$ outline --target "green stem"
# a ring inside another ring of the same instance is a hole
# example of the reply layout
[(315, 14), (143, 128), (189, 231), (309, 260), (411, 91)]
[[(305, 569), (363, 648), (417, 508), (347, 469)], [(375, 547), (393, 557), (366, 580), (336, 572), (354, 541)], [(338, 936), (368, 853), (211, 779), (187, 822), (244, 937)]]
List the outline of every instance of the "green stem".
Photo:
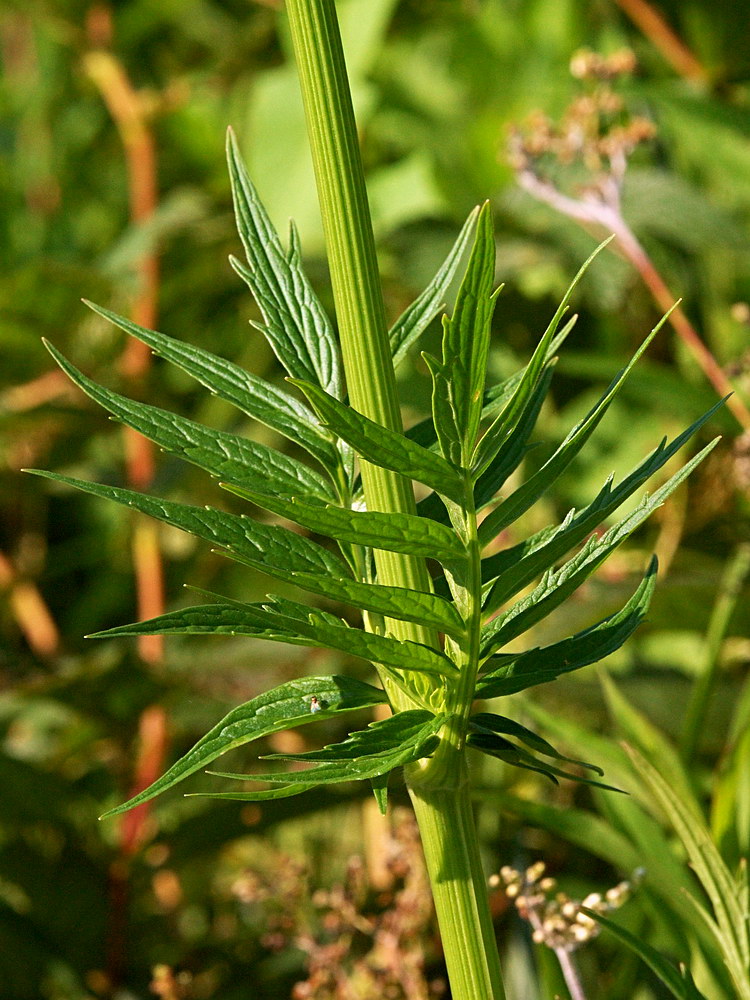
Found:
[(452, 787), (411, 787), (410, 792), (418, 823), (433, 894), (453, 1000), (505, 1000), (500, 965), (478, 845), (464, 757), (459, 750), (455, 755), (454, 782)]
[[(348, 80), (333, 0), (287, 0), (286, 6), (299, 70), (325, 235), (350, 405), (360, 412), (393, 431), (402, 428), (371, 223)], [(440, 768), (412, 766), (408, 776), (432, 885), (454, 1000), (505, 1000), (469, 794), (463, 751), (464, 720), (456, 718), (436, 755), (442, 759)], [(391, 513), (414, 514), (416, 509), (411, 484), (396, 473), (362, 462), (360, 466), (367, 509)], [(410, 555), (374, 550), (379, 584), (429, 590), (432, 584), (424, 560)], [(428, 628), (389, 619), (386, 627), (397, 637), (436, 646), (437, 638)], [(435, 689), (429, 678), (414, 674), (409, 678), (420, 700), (431, 701), (438, 710), (445, 708), (445, 692)], [(413, 707), (418, 703), (386, 681), (389, 697), (397, 710)]]

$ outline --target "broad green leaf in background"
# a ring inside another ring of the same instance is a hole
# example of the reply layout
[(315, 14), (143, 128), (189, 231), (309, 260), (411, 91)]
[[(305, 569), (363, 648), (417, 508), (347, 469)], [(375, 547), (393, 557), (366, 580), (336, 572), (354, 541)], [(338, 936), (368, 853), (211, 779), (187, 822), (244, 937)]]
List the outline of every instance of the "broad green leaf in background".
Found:
[[(186, 754), (150, 786), (130, 800), (104, 813), (102, 818), (118, 814), (152, 798), (208, 764), (227, 751), (275, 732), (327, 718), (341, 712), (364, 708), (386, 701), (384, 692), (356, 679), (343, 676), (324, 677), (306, 677), (280, 685), (235, 708), (215, 726)], [(318, 712), (311, 711), (312, 698), (316, 698)]]

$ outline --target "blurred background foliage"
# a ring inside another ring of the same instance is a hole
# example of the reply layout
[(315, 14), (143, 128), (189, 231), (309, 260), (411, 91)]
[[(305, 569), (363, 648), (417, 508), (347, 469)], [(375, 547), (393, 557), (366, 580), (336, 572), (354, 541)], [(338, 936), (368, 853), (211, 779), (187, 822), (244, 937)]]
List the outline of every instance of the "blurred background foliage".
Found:
[[(249, 640), (86, 643), (82, 635), (182, 601), (182, 582), (248, 600), (264, 594), (267, 582), (165, 526), (154, 528), (92, 498), (48, 488), (19, 471), (31, 465), (144, 488), (196, 503), (230, 503), (198, 470), (154, 452), (120, 430), (54, 372), (40, 339), (47, 336), (92, 378), (212, 426), (261, 434), (180, 373), (137, 352), (80, 303), (81, 295), (273, 377), (275, 361), (249, 323), (256, 309), (226, 261), (237, 250), (223, 150), (225, 128), (234, 125), (259, 190), (282, 233), (295, 217), (310, 275), (330, 306), (321, 230), (288, 36), (276, 0), (117, 0), (109, 5), (73, 0), (5, 0), (0, 11), (0, 344), (3, 360), (0, 399), (0, 993), (5, 1000), (159, 997), (298, 998), (438, 997), (448, 995), (408, 809), (380, 822), (359, 789), (243, 808), (170, 795), (119, 823), (97, 824), (96, 815), (161, 770), (234, 704), (299, 673), (365, 670), (333, 653), (292, 651)], [(507, 282), (496, 313), (491, 375), (506, 376), (526, 360), (571, 277), (605, 231), (583, 226), (522, 191), (506, 154), (509, 130), (538, 110), (558, 121), (585, 85), (570, 74), (571, 57), (583, 47), (605, 54), (630, 48), (639, 65), (617, 88), (626, 108), (652, 122), (654, 135), (630, 159), (623, 194), (623, 216), (741, 400), (750, 393), (750, 37), (743, 3), (716, 0), (340, 0), (340, 10), (361, 132), (389, 316), (395, 317), (429, 280), (473, 204), (491, 199), (498, 233), (498, 280)], [(707, 432), (724, 440), (681, 493), (537, 637), (539, 643), (589, 625), (622, 603), (653, 548), (661, 555), (661, 578), (649, 622), (607, 665), (618, 686), (603, 693), (594, 668), (557, 682), (510, 706), (634, 792), (632, 799), (550, 785), (486, 763), (477, 768), (479, 818), (489, 869), (543, 859), (564, 890), (581, 898), (645, 867), (645, 879), (621, 914), (626, 924), (674, 959), (688, 962), (710, 1000), (733, 996), (680, 899), (693, 874), (616, 741), (623, 736), (653, 755), (681, 746), (673, 765), (697, 798), (730, 869), (747, 853), (750, 834), (748, 759), (750, 620), (742, 587), (746, 566), (749, 427), (726, 409)], [(610, 471), (625, 472), (664, 435), (675, 435), (717, 397), (684, 342), (666, 326), (574, 470), (525, 520), (529, 533), (590, 498)], [(635, 268), (611, 248), (596, 260), (575, 298), (579, 321), (559, 362), (552, 405), (541, 414), (537, 463), (590, 404), (661, 314)], [(538, 947), (501, 893), (494, 895), (498, 931), (509, 969), (509, 998), (567, 995), (551, 954)], [(654, 1000), (668, 995), (647, 969), (604, 934), (580, 954), (591, 998)], [(426, 372), (418, 355), (401, 375), (406, 422), (423, 415), (428, 399)], [(339, 736), (322, 725), (305, 730), (305, 740)]]

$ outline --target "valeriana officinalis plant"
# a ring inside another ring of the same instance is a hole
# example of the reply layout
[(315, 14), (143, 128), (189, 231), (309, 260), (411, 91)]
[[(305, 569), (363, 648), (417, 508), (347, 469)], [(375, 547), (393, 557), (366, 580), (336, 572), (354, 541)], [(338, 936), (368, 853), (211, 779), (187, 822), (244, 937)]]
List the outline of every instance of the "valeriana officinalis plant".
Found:
[[(255, 336), (265, 335), (289, 377), (284, 389), (183, 341), (141, 327), (96, 305), (92, 308), (219, 396), (296, 443), (310, 461), (132, 400), (94, 383), (50, 346), (53, 357), (74, 382), (119, 420), (218, 479), (224, 488), (275, 515), (274, 522), (176, 502), (48, 472), (38, 474), (138, 510), (203, 539), (232, 559), (305, 592), (346, 603), (362, 615), (358, 626), (308, 603), (271, 595), (256, 604), (216, 598), (147, 621), (96, 633), (101, 636), (200, 634), (239, 635), (343, 651), (373, 663), (373, 685), (345, 676), (306, 676), (273, 689), (234, 709), (149, 788), (104, 815), (114, 815), (150, 799), (231, 749), (273, 733), (385, 702), (393, 713), (323, 749), (274, 759), (303, 761), (308, 768), (222, 776), (242, 782), (237, 791), (216, 792), (213, 797), (252, 801), (296, 795), (328, 783), (367, 780), (384, 810), (390, 772), (401, 767), (418, 819), (435, 899), (454, 1000), (496, 1000), (504, 995), (469, 795), (466, 758), (475, 751), (546, 775), (598, 783), (599, 768), (584, 764), (591, 777), (568, 773), (564, 756), (533, 732), (499, 713), (473, 710), (473, 701), (511, 694), (597, 661), (623, 644), (643, 619), (654, 587), (655, 561), (623, 609), (584, 631), (546, 647), (508, 653), (507, 646), (561, 605), (691, 472), (713, 445), (703, 450), (601, 535), (594, 531), (668, 461), (709, 418), (712, 410), (672, 441), (663, 441), (619, 483), (609, 479), (587, 506), (515, 545), (483, 558), (483, 551), (550, 489), (587, 443), (650, 337), (543, 465), (520, 485), (506, 485), (524, 460), (540, 408), (549, 389), (557, 352), (574, 321), (563, 322), (577, 276), (524, 369), (502, 383), (487, 386), (485, 373), (496, 294), (494, 230), (488, 205), (471, 214), (434, 280), (387, 330), (352, 109), (333, 0), (288, 0), (287, 7), (307, 114), (334, 291), (338, 336), (303, 271), (298, 237), (293, 225), (286, 248), (278, 239), (229, 134), (228, 157), (238, 227), (247, 260), (231, 263), (251, 290), (264, 319)], [(451, 315), (444, 317), (440, 356), (423, 355), (432, 378), (432, 415), (404, 433), (393, 374), (437, 314), (466, 254), (468, 258)], [(412, 483), (429, 488), (417, 504)], [(303, 533), (276, 523), (276, 517), (302, 527)]]

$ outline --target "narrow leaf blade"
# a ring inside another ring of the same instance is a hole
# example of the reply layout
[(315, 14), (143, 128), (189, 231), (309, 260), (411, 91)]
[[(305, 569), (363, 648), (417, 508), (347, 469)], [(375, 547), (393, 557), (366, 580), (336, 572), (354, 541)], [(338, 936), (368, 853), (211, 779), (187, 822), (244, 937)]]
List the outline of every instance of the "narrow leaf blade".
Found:
[(430, 283), (413, 303), (404, 311), (391, 328), (389, 335), (394, 368), (398, 366), (405, 358), (408, 350), (444, 306), (444, 300), (473, 234), (479, 209), (475, 208), (469, 215), (446, 259)]
[(437, 453), (424, 448), (404, 435), (393, 431), (369, 419), (352, 408), (341, 403), (314, 385), (297, 381), (296, 383), (307, 396), (325, 426), (353, 447), (359, 456), (369, 462), (425, 484), (458, 503), (463, 501), (465, 489), (462, 477), (454, 467)]
[(333, 446), (312, 412), (301, 402), (281, 389), (246, 371), (238, 365), (202, 349), (141, 326), (102, 307), (83, 300), (92, 310), (150, 347), (153, 352), (181, 368), (215, 394), (304, 448), (327, 468), (335, 468), (338, 460)]
[(111, 413), (121, 422), (135, 429), (167, 451), (198, 466), (217, 478), (228, 480), (235, 484), (271, 488), (286, 492), (298, 490), (322, 500), (332, 500), (332, 488), (321, 476), (310, 468), (274, 449), (241, 436), (207, 427), (173, 413), (130, 399), (100, 385), (83, 374), (49, 343), (43, 342), (62, 370), (88, 395)]
[(298, 246), (286, 254), (252, 183), (240, 154), (233, 134), (230, 129), (227, 140), (227, 155), (238, 229), (250, 268), (235, 267), (251, 289), (266, 322), (262, 328), (277, 356), (290, 374), (319, 384), (334, 396), (340, 397), (342, 390), (339, 349), (329, 321), (299, 264)]
[[(214, 727), (186, 754), (149, 787), (126, 802), (104, 813), (101, 818), (114, 816), (151, 799), (211, 762), (229, 750), (275, 732), (333, 716), (340, 712), (364, 708), (385, 702), (384, 692), (360, 681), (343, 676), (308, 677), (288, 682), (262, 694), (234, 709)], [(320, 708), (316, 713), (311, 712), (312, 698)]]

